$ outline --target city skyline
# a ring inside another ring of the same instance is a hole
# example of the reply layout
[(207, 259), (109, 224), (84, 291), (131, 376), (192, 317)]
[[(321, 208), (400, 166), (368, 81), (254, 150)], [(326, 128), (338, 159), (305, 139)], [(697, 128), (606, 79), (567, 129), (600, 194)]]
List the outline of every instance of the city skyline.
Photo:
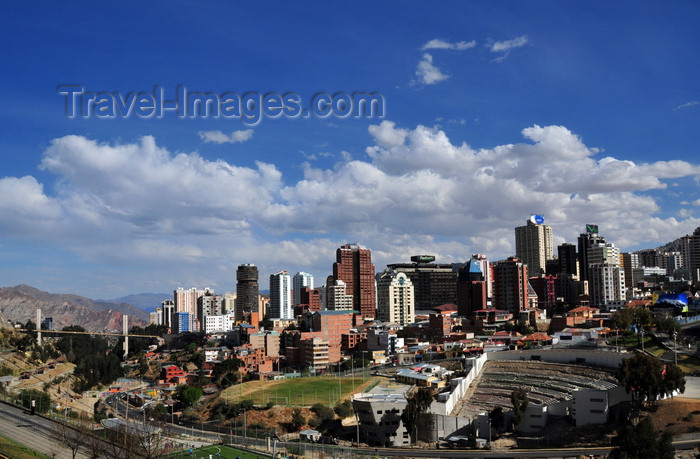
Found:
[[(281, 4), (270, 10), (254, 3), (199, 5), (186, 9), (134, 2), (69, 9), (59, 5), (7, 4), (0, 15), (1, 57), (7, 71), (0, 89), (0, 212), (0, 277), (5, 285), (29, 284), (42, 290), (108, 299), (139, 292), (171, 291), (179, 286), (208, 286), (217, 291), (234, 291), (236, 266), (255, 262), (265, 289), (268, 276), (282, 269), (312, 273), (319, 281), (329, 274), (336, 247), (356, 241), (371, 249), (374, 266), (408, 262), (410, 256), (428, 252), (440, 263), (464, 262), (477, 252), (499, 261), (515, 254), (513, 230), (533, 214), (543, 215), (553, 230), (553, 246), (574, 242), (587, 223), (594, 223), (622, 252), (657, 247), (699, 228), (700, 96), (697, 83), (700, 5), (692, 2), (623, 1), (612, 4), (575, 4), (547, 1), (534, 3), (487, 2), (415, 4), (405, 8), (367, 2), (319, 7)], [(192, 116), (147, 106), (160, 92), (168, 102), (185, 93), (207, 93), (219, 102), (230, 92), (245, 97), (279, 96), (306, 109), (322, 94), (347, 101), (358, 94), (382, 99), (381, 112), (363, 116), (269, 110), (259, 117)], [(156, 18), (146, 27), (132, 18)]]

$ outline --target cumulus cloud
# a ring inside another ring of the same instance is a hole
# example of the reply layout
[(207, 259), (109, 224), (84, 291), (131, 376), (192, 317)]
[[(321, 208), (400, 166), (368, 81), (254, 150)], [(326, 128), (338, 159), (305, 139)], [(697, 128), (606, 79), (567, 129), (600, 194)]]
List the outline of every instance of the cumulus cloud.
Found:
[(377, 270), (390, 262), (404, 261), (414, 253), (433, 253), (443, 262), (463, 261), (473, 253), (484, 253), (494, 260), (513, 254), (513, 227), (522, 225), (532, 212), (544, 214), (558, 241), (573, 241), (587, 223), (598, 223), (605, 238), (623, 248), (648, 242), (662, 243), (700, 227), (700, 220), (688, 213), (661, 219), (659, 205), (647, 190), (665, 190), (667, 180), (700, 176), (700, 165), (676, 159), (642, 164), (602, 154), (564, 126), (529, 126), (513, 142), (477, 149), (464, 142), (453, 142), (441, 128), (428, 126), (402, 127), (387, 119), (370, 127), (366, 159), (360, 160), (338, 151), (339, 162), (325, 169), (303, 163), (301, 179), (289, 181), (277, 165), (258, 161), (254, 167), (243, 167), (226, 161), (204, 159), (196, 153), (170, 152), (148, 135), (135, 142), (105, 143), (79, 136), (55, 138), (44, 153), (40, 167), (55, 178), (55, 185), (49, 191), (33, 177), (0, 178), (0, 235), (59, 245), (88, 261), (153, 268), (148, 270), (172, 281), (230, 279), (237, 263), (256, 262), (262, 273), (300, 269), (315, 273), (320, 280), (329, 273), (335, 247), (356, 240), (372, 249)]
[(448, 41), (440, 39), (432, 39), (424, 44), (420, 49), (423, 51), (428, 50), (436, 49), (459, 50), (464, 50), (472, 48), (476, 46), (476, 41), (474, 40), (468, 42), (462, 41), (451, 43)]
[(248, 129), (246, 130), (238, 130), (231, 133), (231, 135), (227, 135), (218, 130), (212, 131), (200, 131), (198, 134), (204, 143), (215, 143), (219, 144), (228, 143), (242, 143), (251, 139), (254, 133), (253, 129)]
[(430, 85), (436, 84), (449, 78), (449, 75), (443, 73), (440, 69), (433, 65), (433, 60), (432, 55), (428, 53), (424, 53), (419, 63), (415, 73), (418, 78), (418, 82), (423, 84)]

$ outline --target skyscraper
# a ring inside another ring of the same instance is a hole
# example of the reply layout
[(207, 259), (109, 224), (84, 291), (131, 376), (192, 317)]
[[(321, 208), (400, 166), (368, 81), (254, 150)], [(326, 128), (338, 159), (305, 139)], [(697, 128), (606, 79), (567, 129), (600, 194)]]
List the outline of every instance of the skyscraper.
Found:
[(353, 295), (353, 309), (359, 311), (363, 317), (375, 317), (376, 312), (375, 289), (375, 273), (374, 266), (371, 261), (371, 251), (361, 247), (357, 244), (347, 244), (337, 249), (336, 254), (336, 261), (333, 265), (333, 279), (343, 281), (346, 286), (346, 293)]
[[(458, 314), (462, 317), (472, 317), (474, 311), (487, 308), (487, 283), (482, 269), (484, 258), (478, 259), (479, 255), (474, 255), (472, 259), (459, 269), (458, 286)], [(490, 265), (486, 262), (487, 269)]]
[(553, 238), (551, 226), (544, 224), (544, 217), (540, 215), (532, 215), (525, 226), (515, 227), (515, 235), (516, 257), (520, 259), (528, 266), (528, 270), (532, 276), (538, 276), (545, 273), (546, 261), (553, 258)]
[(237, 279), (236, 319), (240, 321), (250, 321), (250, 314), (259, 312), (259, 301), (258, 297), (259, 293), (258, 274), (258, 270), (256, 266), (252, 264), (243, 264), (238, 267), (236, 275)]
[(586, 224), (586, 232), (581, 234), (578, 238), (578, 250), (579, 264), (580, 280), (588, 280), (588, 267), (589, 263), (588, 258), (588, 249), (598, 244), (605, 244), (605, 238), (599, 235), (598, 225), (592, 224)]
[(565, 243), (558, 246), (558, 255), (559, 269), (556, 274), (568, 274), (577, 279), (580, 277), (579, 261), (575, 245), (570, 243)]
[(298, 305), (302, 303), (301, 298), (302, 292), (305, 286), (313, 290), (314, 286), (314, 280), (313, 275), (305, 272), (297, 272), (293, 278), (293, 282), (292, 287), (294, 294), (294, 306)]
[(270, 300), (268, 313), (271, 319), (293, 319), (293, 311), (291, 295), (291, 275), (286, 271), (282, 271), (277, 273), (270, 275)]
[(420, 311), (425, 311), (444, 304), (457, 302), (457, 271), (453, 264), (442, 264), (434, 263), (436, 256), (428, 255), (416, 255), (411, 257), (412, 263), (403, 263), (389, 264), (388, 268), (405, 273), (412, 283), (414, 288), (415, 308)]
[(380, 320), (398, 325), (403, 326), (413, 323), (415, 311), (414, 307), (414, 290), (412, 282), (405, 273), (400, 272), (387, 268), (384, 272), (376, 275), (377, 287), (377, 315)]
[(528, 304), (528, 266), (515, 257), (511, 257), (506, 260), (495, 263), (494, 268), (494, 301), (496, 309), (506, 310), (517, 316), (520, 311), (525, 310)]

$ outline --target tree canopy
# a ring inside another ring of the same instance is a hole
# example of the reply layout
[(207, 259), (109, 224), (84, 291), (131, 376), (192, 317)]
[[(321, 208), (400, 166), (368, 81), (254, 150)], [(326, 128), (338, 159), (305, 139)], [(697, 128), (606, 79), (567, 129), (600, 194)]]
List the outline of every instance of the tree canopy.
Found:
[(176, 396), (178, 400), (182, 403), (184, 409), (194, 405), (199, 401), (203, 394), (202, 390), (199, 388), (194, 386), (182, 385), (177, 388)]
[(511, 402), (513, 406), (514, 415), (513, 424), (513, 429), (516, 431), (521, 422), (525, 412), (529, 404), (527, 393), (524, 388), (519, 388), (512, 391), (511, 396)]
[(635, 426), (627, 426), (620, 431), (617, 436), (613, 439), (613, 443), (616, 447), (610, 453), (609, 458), (614, 459), (672, 459), (675, 455), (675, 451), (671, 442), (672, 438), (671, 434), (667, 431), (660, 437), (655, 430), (651, 419), (647, 417), (640, 422)]
[(657, 358), (651, 355), (643, 353), (638, 353), (632, 357), (622, 360), (618, 374), (618, 379), (628, 392), (633, 392), (640, 402), (653, 402), (661, 395), (670, 395), (676, 390), (683, 392), (685, 388), (685, 378), (681, 369), (673, 363), (665, 365)]
[(433, 401), (433, 393), (430, 388), (420, 387), (410, 398), (409, 396), (407, 405), (401, 416), (401, 420), (411, 436), (414, 442), (416, 438), (417, 434), (416, 428), (418, 423), (418, 418), (419, 414), (425, 412)]

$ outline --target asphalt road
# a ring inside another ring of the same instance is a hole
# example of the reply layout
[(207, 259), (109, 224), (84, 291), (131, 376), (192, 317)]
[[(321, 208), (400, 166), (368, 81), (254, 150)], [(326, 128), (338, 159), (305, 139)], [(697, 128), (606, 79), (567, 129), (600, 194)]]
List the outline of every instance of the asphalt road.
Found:
[[(72, 453), (70, 449), (62, 446), (51, 437), (55, 424), (54, 422), (37, 415), (32, 415), (27, 411), (8, 405), (4, 403), (0, 403), (0, 431), (4, 437), (11, 439), (36, 451), (57, 459), (72, 459)], [(85, 454), (78, 452), (77, 458), (86, 459), (90, 457)]]

